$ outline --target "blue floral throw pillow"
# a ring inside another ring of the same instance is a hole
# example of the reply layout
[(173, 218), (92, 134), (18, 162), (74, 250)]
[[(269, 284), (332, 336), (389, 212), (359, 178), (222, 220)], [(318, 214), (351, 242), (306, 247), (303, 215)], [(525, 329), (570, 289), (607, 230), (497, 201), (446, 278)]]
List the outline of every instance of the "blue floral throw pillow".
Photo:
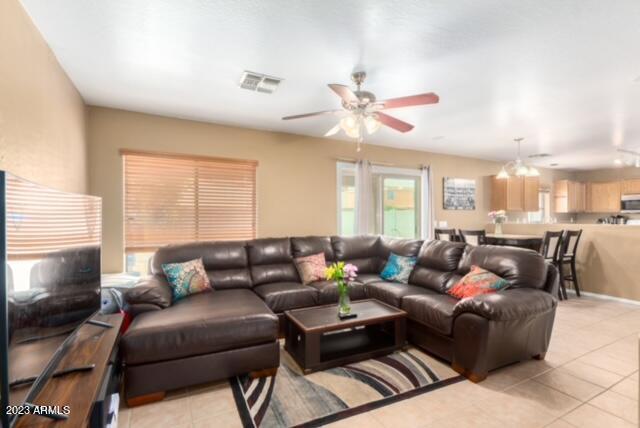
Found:
[(189, 295), (211, 290), (212, 288), (209, 280), (203, 265), (202, 258), (180, 263), (163, 264), (162, 268), (172, 288), (174, 301), (179, 300)]
[(380, 275), (385, 280), (403, 283), (408, 283), (409, 277), (416, 263), (417, 259), (416, 257), (410, 257), (400, 256), (392, 252), (383, 270)]

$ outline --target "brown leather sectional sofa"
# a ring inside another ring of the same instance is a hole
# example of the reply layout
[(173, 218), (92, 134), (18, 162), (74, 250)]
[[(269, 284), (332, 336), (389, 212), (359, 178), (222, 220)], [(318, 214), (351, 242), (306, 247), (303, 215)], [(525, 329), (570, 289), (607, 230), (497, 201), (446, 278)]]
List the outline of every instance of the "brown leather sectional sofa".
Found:
[[(339, 260), (356, 264), (359, 269), (358, 281), (350, 289), (352, 299), (374, 298), (403, 309), (408, 313), (408, 336), (410, 342), (451, 363), (454, 369), (475, 381), (483, 380), (490, 370), (531, 357), (543, 358), (549, 344), (557, 302), (555, 296), (558, 285), (558, 271), (534, 251), (506, 247), (469, 245), (445, 241), (422, 241), (371, 236), (345, 237), (332, 236), (261, 239), (245, 242), (207, 242), (163, 247), (156, 252), (151, 263), (151, 276), (127, 292), (127, 301), (135, 318), (122, 338), (121, 345), (127, 399), (221, 379), (247, 372), (268, 373), (279, 365), (279, 328), (284, 310), (338, 302), (337, 285), (326, 281), (302, 285), (293, 262), (293, 258), (324, 252), (327, 262)], [(215, 292), (192, 295), (172, 304), (171, 290), (161, 269), (163, 263), (188, 261), (201, 256)], [(459, 301), (444, 292), (470, 270), (471, 265), (479, 265), (508, 280), (511, 288), (497, 293)], [(378, 276), (391, 253), (419, 257), (408, 284), (392, 283), (383, 280)]]

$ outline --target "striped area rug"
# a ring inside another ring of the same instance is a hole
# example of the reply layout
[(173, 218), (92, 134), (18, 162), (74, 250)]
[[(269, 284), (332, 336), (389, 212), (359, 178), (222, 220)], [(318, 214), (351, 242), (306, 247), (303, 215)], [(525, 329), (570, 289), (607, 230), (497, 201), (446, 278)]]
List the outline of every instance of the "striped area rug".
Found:
[(276, 376), (254, 379), (244, 375), (230, 380), (238, 410), (245, 427), (264, 428), (289, 427), (311, 427), (320, 426), (401, 400), (432, 391), (464, 379), (446, 365), (412, 346), (386, 356), (310, 374), (304, 376), (286, 351), (282, 350), (280, 367)]

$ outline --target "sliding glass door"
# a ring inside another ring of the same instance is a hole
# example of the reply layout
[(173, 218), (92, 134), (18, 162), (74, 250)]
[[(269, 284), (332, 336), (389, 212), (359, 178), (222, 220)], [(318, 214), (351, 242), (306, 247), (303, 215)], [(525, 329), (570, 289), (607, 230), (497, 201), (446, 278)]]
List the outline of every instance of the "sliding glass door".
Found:
[(390, 236), (408, 238), (416, 238), (420, 236), (420, 177), (414, 176), (407, 176), (379, 173), (374, 175), (376, 198), (376, 233)]
[[(373, 194), (371, 198), (364, 198), (372, 201), (372, 206), (368, 207), (373, 222), (373, 226), (369, 233), (382, 234), (387, 236), (409, 238), (421, 238), (422, 179), (420, 170), (374, 166), (372, 170), (370, 188)], [(338, 233), (343, 236), (356, 235), (356, 195), (358, 191), (356, 187), (356, 168), (354, 164), (340, 162), (338, 166), (337, 182), (338, 204)]]

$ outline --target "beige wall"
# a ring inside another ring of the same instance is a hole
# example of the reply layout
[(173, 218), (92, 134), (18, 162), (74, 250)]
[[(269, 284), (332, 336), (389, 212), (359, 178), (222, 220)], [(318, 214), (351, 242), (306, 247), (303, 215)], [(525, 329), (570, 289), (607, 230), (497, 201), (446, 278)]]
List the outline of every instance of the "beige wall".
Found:
[(580, 239), (577, 255), (578, 280), (582, 291), (590, 292), (640, 301), (640, 288), (637, 281), (640, 276), (640, 265), (635, 260), (638, 250), (638, 242), (640, 242), (640, 226), (623, 225), (569, 224), (539, 225), (511, 224), (504, 224), (503, 233), (543, 235), (546, 230), (582, 229), (583, 233)]
[[(119, 271), (123, 268), (123, 225), (122, 162), (119, 153), (121, 148), (259, 160), (258, 175), (258, 232), (260, 237), (314, 234), (333, 234), (337, 233), (336, 158), (353, 158), (357, 155), (354, 145), (347, 142), (231, 127), (97, 107), (89, 107), (88, 135), (89, 139), (90, 193), (103, 197), (104, 214), (103, 259), (105, 273)], [(484, 227), (489, 206), (488, 175), (497, 173), (500, 165), (495, 162), (415, 151), (394, 149), (380, 146), (366, 146), (361, 155), (372, 161), (390, 163), (398, 166), (417, 167), (421, 164), (432, 164), (435, 180), (436, 220), (447, 220), (450, 226), (465, 228)], [(442, 209), (442, 179), (446, 176), (477, 179), (477, 209), (473, 211), (446, 211)], [(543, 171), (543, 181), (546, 185), (552, 182), (552, 172)]]
[(67, 191), (84, 192), (88, 190), (86, 141), (85, 134), (85, 107), (82, 99), (27, 14), (17, 0), (1, 0), (0, 5), (0, 167), (24, 178)]

